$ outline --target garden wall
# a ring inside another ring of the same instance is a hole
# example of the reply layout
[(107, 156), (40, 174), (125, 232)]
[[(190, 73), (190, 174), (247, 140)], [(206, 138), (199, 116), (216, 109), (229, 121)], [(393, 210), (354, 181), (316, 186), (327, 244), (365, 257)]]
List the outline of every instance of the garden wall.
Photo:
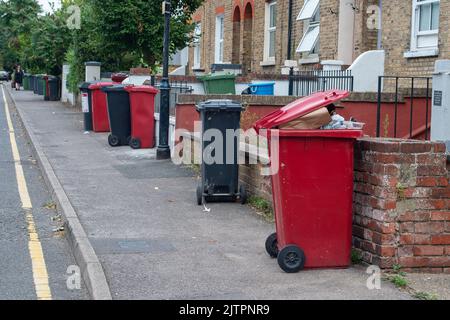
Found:
[[(390, 139), (363, 138), (357, 141), (355, 148), (355, 166), (353, 243), (355, 250), (359, 251), (364, 262), (389, 269), (396, 265), (400, 265), (407, 271), (441, 272), (450, 273), (450, 191), (448, 170), (444, 144), (421, 141)], [(245, 184), (251, 194), (272, 201), (270, 177), (260, 176), (260, 170), (264, 165), (260, 163), (253, 165), (240, 165), (240, 182)], [(194, 140), (193, 135), (185, 135), (183, 139), (193, 139), (194, 143), (199, 143), (198, 134)], [(257, 155), (251, 151), (246, 153), (247, 160)], [(241, 143), (241, 152), (245, 152), (245, 145)], [(197, 162), (202, 154), (196, 154)], [(197, 145), (197, 153), (201, 148)]]

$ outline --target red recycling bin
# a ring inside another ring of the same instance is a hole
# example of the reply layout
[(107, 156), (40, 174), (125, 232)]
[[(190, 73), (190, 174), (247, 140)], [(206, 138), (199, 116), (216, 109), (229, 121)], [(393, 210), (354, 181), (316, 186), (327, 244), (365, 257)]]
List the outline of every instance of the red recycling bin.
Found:
[[(270, 256), (278, 259), (279, 266), (287, 273), (297, 272), (305, 268), (344, 268), (350, 266), (352, 241), (352, 202), (353, 190), (354, 148), (355, 140), (363, 135), (361, 130), (348, 129), (334, 130), (315, 130), (277, 129), (281, 126), (311, 113), (349, 96), (348, 91), (326, 91), (298, 100), (258, 121), (253, 128), (262, 136), (265, 128), (269, 144), (278, 140), (279, 169), (272, 176), (273, 199), (276, 221), (276, 232), (266, 240), (266, 249)], [(273, 165), (275, 152), (269, 152)]]
[(91, 90), (92, 100), (92, 114), (93, 128), (94, 132), (110, 132), (110, 126), (108, 116), (107, 106), (106, 95), (101, 89), (101, 88), (114, 85), (114, 82), (97, 82), (89, 85), (89, 90)]
[(133, 149), (150, 148), (155, 148), (155, 133), (154, 135), (155, 127), (154, 108), (155, 104), (154, 101), (155, 95), (159, 92), (156, 88), (146, 85), (140, 86), (128, 86), (124, 88), (129, 94), (130, 99), (131, 121), (131, 136), (130, 145)]

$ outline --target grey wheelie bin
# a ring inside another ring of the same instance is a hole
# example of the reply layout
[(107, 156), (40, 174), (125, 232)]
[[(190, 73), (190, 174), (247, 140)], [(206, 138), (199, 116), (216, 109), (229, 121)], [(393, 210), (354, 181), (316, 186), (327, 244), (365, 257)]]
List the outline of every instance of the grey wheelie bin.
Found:
[(83, 82), (79, 87), (81, 95), (82, 103), (82, 111), (84, 115), (84, 129), (86, 132), (91, 131), (93, 131), (92, 107), (92, 98), (91, 91), (88, 87), (94, 82)]
[(109, 145), (113, 147), (124, 146), (128, 146), (131, 139), (131, 118), (129, 94), (125, 89), (126, 85), (112, 85), (114, 86), (104, 87), (101, 90), (107, 94), (107, 105), (108, 115), (111, 132), (108, 138)]
[[(200, 184), (197, 189), (197, 202), (199, 206), (206, 202), (234, 202), (239, 198), (242, 204), (246, 204), (247, 196), (246, 189), (242, 184), (239, 188), (239, 149), (240, 139), (238, 134), (234, 134), (240, 129), (240, 121), (242, 109), (241, 104), (228, 100), (211, 100), (200, 103), (197, 107), (197, 111), (201, 113), (202, 127), (202, 179)], [(220, 132), (224, 144), (217, 143), (220, 139), (210, 137)], [(233, 135), (230, 134), (232, 130)]]
[(47, 82), (48, 80), (48, 90), (47, 94), (49, 98), (50, 101), (58, 101), (61, 99), (60, 94), (60, 80), (58, 77), (54, 76), (49, 76)]

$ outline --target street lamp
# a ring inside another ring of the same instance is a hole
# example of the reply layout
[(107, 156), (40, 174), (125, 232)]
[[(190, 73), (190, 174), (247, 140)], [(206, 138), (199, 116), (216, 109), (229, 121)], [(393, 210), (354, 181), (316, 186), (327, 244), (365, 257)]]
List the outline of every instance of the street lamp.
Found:
[(169, 143), (169, 119), (170, 117), (169, 113), (170, 103), (170, 86), (168, 72), (169, 74), (169, 52), (170, 30), (171, 5), (170, 0), (166, 0), (162, 2), (162, 12), (164, 15), (165, 20), (164, 33), (163, 62), (163, 74), (160, 85), (161, 96), (160, 105), (160, 112), (159, 135), (159, 144), (157, 150), (157, 160), (163, 160), (169, 159), (171, 158)]

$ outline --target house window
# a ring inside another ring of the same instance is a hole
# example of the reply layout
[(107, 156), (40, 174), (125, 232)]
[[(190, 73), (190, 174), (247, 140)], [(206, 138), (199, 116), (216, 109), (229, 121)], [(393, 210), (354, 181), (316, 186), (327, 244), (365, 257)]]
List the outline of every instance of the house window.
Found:
[(194, 59), (193, 68), (198, 70), (201, 66), (201, 46), (200, 42), (201, 32), (201, 23), (197, 23), (194, 30), (194, 41), (193, 39), (194, 45)]
[(275, 62), (276, 40), (276, 31), (277, 9), (277, 1), (266, 2), (265, 21), (265, 40), (264, 45), (265, 43), (264, 54), (264, 60), (268, 62)]
[(215, 42), (215, 62), (218, 63), (223, 63), (224, 42), (224, 15), (220, 15), (216, 17), (216, 33), (215, 37), (216, 41)]
[(414, 51), (434, 49), (437, 49), (438, 45), (439, 26), (440, 0), (413, 0), (412, 36), (411, 43), (411, 50)]
[(317, 56), (319, 49), (320, 22), (320, 0), (306, 0), (297, 18), (297, 21), (303, 21), (304, 27), (304, 33), (302, 38), (297, 48), (296, 52), (301, 53), (304, 58), (307, 58), (311, 56)]

